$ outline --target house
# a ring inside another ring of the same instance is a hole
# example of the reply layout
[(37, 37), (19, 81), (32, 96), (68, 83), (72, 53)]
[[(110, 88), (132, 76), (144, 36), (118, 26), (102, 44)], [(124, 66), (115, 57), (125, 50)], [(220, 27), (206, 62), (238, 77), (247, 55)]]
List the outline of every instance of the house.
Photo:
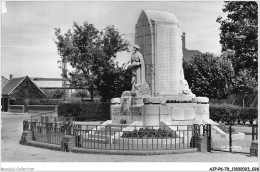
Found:
[(69, 87), (69, 83), (68, 85), (66, 80), (65, 82), (62, 78), (43, 78), (35, 77), (30, 79), (41, 89), (46, 93), (48, 93), (48, 95), (53, 95), (51, 94), (56, 92), (54, 91), (59, 91), (63, 90), (65, 94), (65, 97), (62, 98), (71, 98), (71, 95), (74, 91), (75, 93), (75, 88)]
[(43, 98), (47, 95), (27, 76), (23, 77), (17, 78), (10, 78), (11, 80), (5, 84), (6, 85), (2, 88), (1, 99), (2, 111), (6, 111), (8, 110), (9, 102), (10, 99), (16, 99), (23, 100), (35, 98)]
[[(65, 81), (61, 78), (43, 78), (36, 77), (30, 79), (42, 90), (47, 94), (50, 95), (54, 95), (51, 93), (55, 93), (55, 91), (62, 90), (66, 91), (65, 92), (65, 97), (63, 97), (64, 101), (66, 99), (74, 99), (73, 94), (77, 92), (78, 91), (83, 91), (88, 92), (85, 88), (81, 88), (73, 87), (70, 86), (67, 81)], [(89, 95), (88, 97), (90, 97)], [(90, 93), (89, 94), (90, 96)]]

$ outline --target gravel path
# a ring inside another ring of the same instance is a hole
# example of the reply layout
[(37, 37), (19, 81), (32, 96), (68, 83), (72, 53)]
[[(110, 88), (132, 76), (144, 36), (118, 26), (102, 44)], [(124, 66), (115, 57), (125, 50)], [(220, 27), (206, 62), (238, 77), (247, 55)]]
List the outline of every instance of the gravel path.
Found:
[(21, 114), (1, 113), (1, 119), (2, 123), (1, 132), (1, 158), (2, 162), (258, 162), (257, 157), (251, 157), (247, 155), (243, 154), (236, 154), (220, 152), (204, 153), (192, 153), (169, 155), (161, 155), (145, 156), (123, 155), (114, 155), (92, 154), (85, 154), (69, 153), (28, 146), (20, 145), (19, 142), (22, 132), (22, 121), (31, 117), (26, 114)]

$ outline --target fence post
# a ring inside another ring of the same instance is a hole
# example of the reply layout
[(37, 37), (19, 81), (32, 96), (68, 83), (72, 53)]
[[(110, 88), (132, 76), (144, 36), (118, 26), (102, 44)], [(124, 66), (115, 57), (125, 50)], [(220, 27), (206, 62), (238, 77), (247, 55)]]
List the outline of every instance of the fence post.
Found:
[(197, 124), (193, 124), (192, 131), (192, 135), (191, 139), (192, 137), (190, 147), (195, 148), (196, 144), (195, 146), (196, 143), (196, 140), (197, 138), (200, 134), (200, 126)]
[(211, 139), (212, 141), (211, 136), (211, 124), (209, 124), (208, 128), (209, 126), (208, 133), (208, 152), (211, 152), (212, 147), (211, 146)]
[(23, 130), (24, 132), (26, 128), (25, 124), (26, 125), (25, 119), (23, 122)]
[(229, 129), (229, 152), (232, 152), (232, 127), (230, 124)]
[(254, 125), (252, 125), (252, 141), (254, 141), (254, 133), (255, 135), (254, 130)]

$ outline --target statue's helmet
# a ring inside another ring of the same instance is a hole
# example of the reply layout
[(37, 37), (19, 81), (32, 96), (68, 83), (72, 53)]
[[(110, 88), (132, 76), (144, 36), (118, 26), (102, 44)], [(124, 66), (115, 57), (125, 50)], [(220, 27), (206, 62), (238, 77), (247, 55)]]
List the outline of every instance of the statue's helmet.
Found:
[(135, 49), (140, 50), (140, 46), (137, 44), (133, 45), (133, 49), (134, 47)]

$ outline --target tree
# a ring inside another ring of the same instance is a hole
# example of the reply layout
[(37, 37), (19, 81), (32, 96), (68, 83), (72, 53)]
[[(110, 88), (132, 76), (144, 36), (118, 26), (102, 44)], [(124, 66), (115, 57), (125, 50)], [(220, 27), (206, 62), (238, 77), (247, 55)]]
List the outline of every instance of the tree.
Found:
[(235, 51), (235, 55), (231, 57), (232, 63), (234, 67), (235, 73), (236, 75), (242, 70), (246, 69), (251, 71), (252, 77), (255, 77), (257, 80), (258, 64), (258, 6), (257, 2), (253, 1), (226, 1), (222, 12), (227, 13), (227, 17), (221, 17), (221, 16), (217, 18), (217, 22), (221, 24), (220, 29), (221, 30), (220, 37), (220, 42), (222, 46), (223, 51), (230, 49)]
[(257, 88), (257, 80), (253, 77), (251, 77), (252, 75), (250, 70), (244, 69), (239, 72), (234, 81), (234, 87), (232, 91), (232, 93), (233, 93), (244, 96), (243, 97), (243, 108), (244, 106), (244, 101), (245, 97), (253, 93)]
[[(121, 51), (129, 51), (128, 49), (129, 43), (123, 39), (119, 32), (113, 27), (115, 26), (109, 26), (104, 29), (104, 32), (101, 33), (101, 37), (102, 41), (101, 47), (103, 51), (102, 55), (95, 59), (96, 60), (94, 63), (93, 70), (93, 74), (98, 78), (94, 81), (97, 86), (98, 91), (99, 91), (103, 101), (105, 101), (115, 97), (119, 92), (120, 96), (124, 90), (117, 90), (118, 93), (115, 93), (114, 88), (118, 78), (117, 76), (120, 75), (127, 80), (125, 82), (120, 82), (121, 85), (122, 83), (122, 87), (127, 87), (128, 83), (127, 81), (129, 79), (127, 76), (128, 72), (124, 67), (124, 65), (120, 67), (117, 65), (119, 64), (114, 62), (117, 53)], [(101, 56), (104, 60), (100, 60)], [(120, 74), (118, 74), (118, 71), (120, 71)]]
[[(111, 90), (109, 94), (108, 98), (121, 97), (121, 95), (124, 91), (129, 90), (131, 90), (131, 69), (126, 69), (127, 64), (123, 64), (122, 67), (119, 67), (117, 63), (116, 66), (111, 74), (110, 78), (114, 78), (113, 79), (114, 82), (111, 83)], [(103, 89), (104, 92), (106, 92), (106, 91), (107, 90)], [(102, 94), (104, 95), (106, 93)]]
[(86, 90), (79, 90), (77, 91), (73, 93), (72, 92), (72, 97), (86, 98), (90, 97), (90, 93)]
[(84, 22), (82, 26), (81, 26), (74, 22), (72, 29), (67, 31), (64, 35), (62, 35), (60, 29), (55, 29), (56, 40), (55, 42), (57, 46), (59, 55), (60, 54), (62, 60), (58, 62), (62, 64), (67, 63), (71, 65), (74, 70), (69, 72), (66, 68), (61, 65), (64, 75), (62, 76), (67, 79), (71, 86), (90, 90), (92, 102), (93, 100), (93, 96), (94, 88), (101, 92), (101, 96), (108, 100), (111, 96), (105, 96), (105, 90), (110, 93), (113, 79), (111, 74), (115, 68), (115, 64), (114, 60), (118, 52), (123, 51), (128, 51), (128, 47), (129, 43), (123, 39), (118, 30), (113, 27), (115, 26), (107, 26), (104, 30), (100, 31), (94, 27), (94, 25)]
[(47, 98), (58, 98), (56, 99), (64, 97), (65, 91), (61, 89), (50, 90), (46, 89), (48, 90), (43, 90), (46, 95)]
[(212, 54), (208, 53), (203, 53), (201, 54), (197, 54), (192, 57), (190, 61), (184, 61), (184, 71), (185, 77), (193, 93), (198, 96), (205, 96), (211, 98), (216, 98), (220, 99), (225, 98), (229, 93), (232, 87), (233, 69), (232, 65), (230, 60), (224, 56), (217, 57)]

